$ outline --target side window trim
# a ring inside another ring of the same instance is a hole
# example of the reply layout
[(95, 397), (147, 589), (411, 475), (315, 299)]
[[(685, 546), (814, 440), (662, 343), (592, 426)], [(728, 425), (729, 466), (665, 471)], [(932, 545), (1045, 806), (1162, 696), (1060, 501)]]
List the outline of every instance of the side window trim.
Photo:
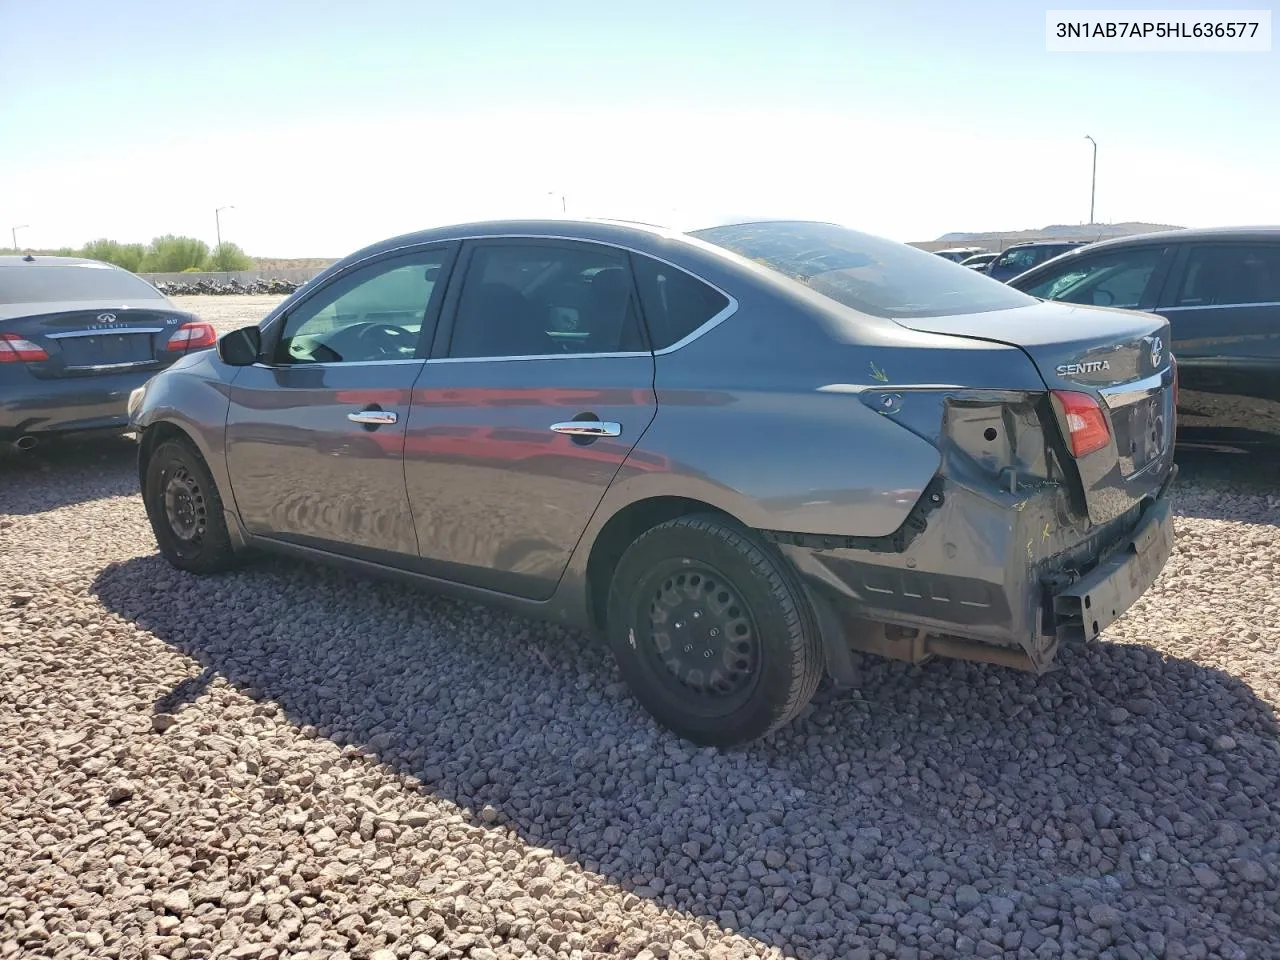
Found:
[(478, 250), (488, 246), (498, 247), (519, 244), (554, 248), (599, 247), (621, 258), (626, 264), (630, 276), (631, 297), (637, 317), (640, 321), (642, 338), (648, 343), (652, 342), (642, 313), (630, 257), (631, 251), (613, 244), (592, 240), (547, 236), (497, 235), (463, 240), (462, 253), (456, 258), (454, 269), (436, 326), (436, 333), (426, 362), (430, 364), (561, 360), (616, 359), (654, 356), (652, 350), (488, 356), (480, 357), (449, 357), (462, 291)]
[(441, 324), (441, 308), (444, 302), (444, 295), (451, 286), (459, 259), (458, 252), (459, 242), (455, 240), (436, 241), (417, 246), (396, 248), (352, 263), (310, 290), (296, 302), (272, 316), (263, 326), (263, 355), (272, 358), (265, 362), (260, 359), (254, 366), (276, 370), (293, 369), (301, 365), (278, 362), (275, 357), (283, 333), (292, 315), (316, 297), (358, 272), (377, 265), (400, 260), (410, 261), (415, 257), (437, 250), (444, 250), (440, 279), (433, 288), (417, 343), (415, 356), (411, 358), (359, 361), (323, 361), (304, 364), (307, 368), (336, 366), (349, 367), (375, 365), (421, 363), (428, 356), (431, 343), (437, 335)]

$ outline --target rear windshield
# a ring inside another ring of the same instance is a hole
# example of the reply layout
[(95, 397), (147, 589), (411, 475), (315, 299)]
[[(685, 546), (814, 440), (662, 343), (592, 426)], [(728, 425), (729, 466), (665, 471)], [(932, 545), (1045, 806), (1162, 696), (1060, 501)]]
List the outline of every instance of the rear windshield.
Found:
[(752, 260), (804, 284), (824, 296), (863, 313), (886, 318), (913, 318), (956, 315), (1022, 307), (1036, 302), (1033, 298), (940, 256), (903, 244), (834, 225), (809, 222), (762, 222), (702, 229), (689, 234)]
[(71, 264), (55, 265), (21, 264), (13, 267), (0, 267), (0, 303), (28, 303), (88, 300), (133, 301), (162, 299), (162, 295), (140, 278), (120, 268), (94, 264)]

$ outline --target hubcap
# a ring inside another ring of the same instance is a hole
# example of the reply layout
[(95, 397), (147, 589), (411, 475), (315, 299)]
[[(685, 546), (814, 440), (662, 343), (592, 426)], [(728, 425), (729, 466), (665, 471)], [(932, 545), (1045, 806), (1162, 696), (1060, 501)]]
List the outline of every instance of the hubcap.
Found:
[(185, 468), (177, 467), (169, 473), (164, 492), (166, 517), (173, 533), (180, 539), (189, 543), (196, 543), (203, 537), (207, 518), (205, 500), (198, 484)]
[(720, 699), (733, 698), (749, 691), (754, 681), (759, 661), (757, 639), (750, 613), (731, 585), (715, 571), (682, 564), (678, 572), (673, 572), (659, 582), (653, 592), (648, 612), (649, 637), (653, 654), (668, 674), (683, 687), (701, 697)]

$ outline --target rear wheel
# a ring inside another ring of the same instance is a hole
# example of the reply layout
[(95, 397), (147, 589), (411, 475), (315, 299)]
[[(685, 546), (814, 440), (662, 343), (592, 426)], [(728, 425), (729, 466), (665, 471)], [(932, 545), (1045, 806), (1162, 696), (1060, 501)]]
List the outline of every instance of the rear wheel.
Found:
[(820, 680), (823, 661), (813, 614), (795, 575), (784, 562), (746, 530), (711, 514), (681, 517), (652, 528), (634, 541), (617, 564), (609, 592), (607, 632), (621, 672), (644, 707), (663, 725), (698, 745), (731, 746), (760, 737), (790, 722), (811, 699)]
[(216, 573), (236, 566), (236, 556), (231, 543), (216, 485), (206, 465), (189, 441), (176, 439), (161, 442), (151, 454), (146, 466), (144, 500), (149, 519), (161, 553), (175, 567), (195, 573)]

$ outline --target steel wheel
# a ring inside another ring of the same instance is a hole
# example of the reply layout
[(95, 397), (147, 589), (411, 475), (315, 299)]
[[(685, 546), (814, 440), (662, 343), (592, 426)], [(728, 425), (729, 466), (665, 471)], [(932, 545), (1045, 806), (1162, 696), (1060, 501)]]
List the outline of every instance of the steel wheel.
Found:
[(656, 567), (646, 580), (647, 592), (637, 592), (641, 598), (649, 595), (648, 615), (636, 617), (644, 635), (645, 652), (656, 661), (658, 675), (666, 674), (674, 689), (698, 700), (697, 712), (712, 715), (732, 712), (750, 697), (757, 683), (760, 664), (757, 626), (749, 608), (737, 589), (722, 572), (686, 558), (676, 558)]
[(211, 573), (228, 569), (236, 564), (236, 553), (232, 545), (217, 487), (203, 459), (189, 441), (177, 438), (159, 442), (147, 457), (144, 467), (143, 488), (145, 507), (161, 553), (175, 567), (197, 573)]
[(786, 560), (747, 530), (720, 515), (694, 514), (661, 523), (640, 535), (623, 554), (613, 572), (608, 598), (607, 635), (621, 672), (641, 703), (660, 723), (697, 745), (738, 745), (774, 731), (794, 718), (814, 694), (824, 664), (817, 628), (804, 591)]
[(170, 528), (178, 541), (198, 550), (206, 531), (208, 518), (205, 497), (197, 481), (183, 465), (165, 471), (164, 482), (165, 512)]

